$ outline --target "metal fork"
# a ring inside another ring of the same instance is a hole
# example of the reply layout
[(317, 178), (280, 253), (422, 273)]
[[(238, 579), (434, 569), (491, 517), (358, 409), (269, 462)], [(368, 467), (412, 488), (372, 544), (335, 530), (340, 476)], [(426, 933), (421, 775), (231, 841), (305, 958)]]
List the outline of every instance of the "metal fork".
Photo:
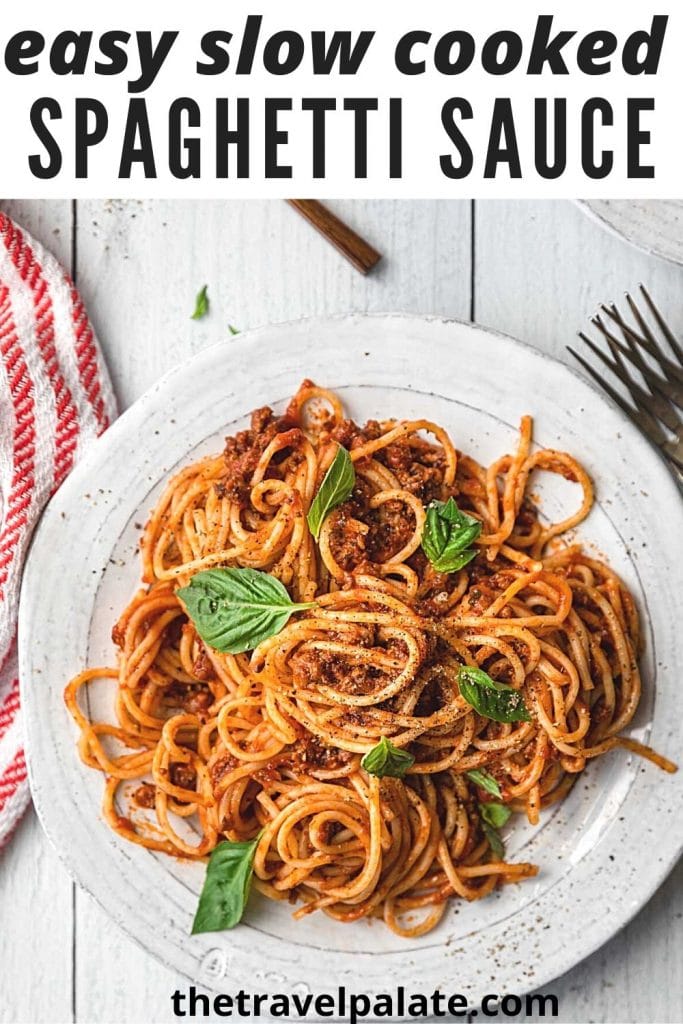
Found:
[(658, 340), (632, 296), (627, 293), (626, 300), (636, 326), (626, 322), (615, 305), (601, 305), (602, 312), (591, 318), (591, 322), (606, 340), (608, 351), (600, 347), (581, 331), (578, 335), (600, 361), (626, 388), (633, 404), (629, 404), (607, 379), (576, 351), (568, 346), (569, 352), (620, 407), (634, 423), (663, 454), (681, 482), (683, 471), (683, 349), (661, 315), (642, 283), (639, 288), (656, 328), (665, 341)]

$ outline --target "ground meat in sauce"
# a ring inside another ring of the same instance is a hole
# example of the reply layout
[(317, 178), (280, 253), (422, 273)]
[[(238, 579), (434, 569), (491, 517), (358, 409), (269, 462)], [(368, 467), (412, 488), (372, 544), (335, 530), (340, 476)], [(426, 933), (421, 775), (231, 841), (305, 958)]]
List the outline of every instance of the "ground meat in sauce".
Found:
[(353, 442), (361, 433), (360, 429), (355, 422), (349, 419), (345, 419), (336, 424), (330, 432), (330, 439), (335, 441), (347, 449), (351, 448)]
[(438, 619), (446, 615), (451, 611), (450, 604), (450, 597), (457, 583), (457, 575), (432, 572), (425, 583), (424, 589), (420, 593), (420, 597), (415, 603), (415, 609), (418, 614), (426, 618)]
[(346, 572), (368, 569), (370, 565), (366, 550), (366, 534), (361, 521), (347, 513), (346, 503), (331, 513), (330, 546), (333, 556), (341, 568)]
[(337, 770), (348, 764), (353, 755), (347, 751), (327, 746), (317, 737), (309, 735), (300, 740), (288, 750), (287, 756), (281, 764), (281, 768), (291, 771), (295, 774), (307, 774), (318, 770), (333, 771)]
[(414, 713), (415, 717), (427, 717), (435, 713), (440, 710), (452, 701), (452, 694), (450, 686), (444, 681), (437, 676), (433, 676), (424, 688), (417, 702)]
[(165, 641), (172, 646), (176, 646), (180, 643), (184, 629), (187, 625), (185, 616), (179, 615), (166, 625), (164, 632)]
[(150, 809), (154, 807), (155, 803), (156, 787), (152, 784), (148, 783), (144, 783), (137, 788), (133, 794), (133, 800), (137, 806), (141, 808)]
[(193, 674), (200, 680), (206, 681), (214, 677), (214, 673), (213, 666), (204, 647), (202, 645), (198, 654), (193, 663)]
[(201, 684), (187, 684), (175, 682), (166, 689), (166, 697), (170, 707), (179, 707), (190, 714), (203, 715), (211, 705), (214, 699), (211, 691)]
[(301, 651), (291, 661), (294, 682), (296, 686), (327, 685), (343, 693), (358, 694), (367, 694), (381, 688), (386, 682), (386, 675), (372, 664), (351, 658), (347, 658), (335, 653), (316, 651)]
[(206, 712), (213, 702), (213, 696), (210, 691), (197, 689), (190, 692), (183, 701), (183, 706), (188, 713), (202, 715)]
[(213, 788), (216, 788), (222, 778), (237, 767), (238, 761), (232, 754), (225, 753), (214, 762), (209, 769), (209, 774)]
[(441, 498), (442, 492), (444, 461), (442, 453), (413, 447), (407, 443), (398, 441), (381, 450), (376, 455), (396, 476), (402, 488), (417, 496), (425, 503)]
[(196, 786), (196, 772), (188, 765), (180, 763), (175, 763), (171, 765), (170, 772), (171, 781), (174, 785), (184, 789), (194, 790)]
[(525, 500), (517, 515), (515, 522), (515, 528), (516, 532), (526, 535), (532, 530), (538, 520), (538, 514), (536, 509)]
[(251, 478), (263, 452), (274, 437), (279, 433), (291, 432), (291, 440), (293, 445), (303, 436), (296, 424), (289, 416), (275, 417), (270, 407), (263, 407), (252, 412), (250, 428), (226, 439), (224, 451), (225, 473), (216, 488), (220, 496), (226, 496), (242, 505), (246, 505), (249, 499)]
[[(297, 776), (307, 775), (320, 771), (337, 771), (349, 763), (353, 755), (346, 751), (327, 746), (317, 737), (307, 734), (271, 760), (261, 764), (252, 774), (252, 781), (262, 786), (267, 786), (280, 781), (286, 773)], [(223, 777), (237, 766), (237, 760), (227, 754), (218, 759), (209, 771), (214, 789)]]
[[(375, 452), (372, 457), (392, 471), (402, 488), (417, 496), (425, 503), (442, 497), (442, 489), (445, 460), (443, 452), (438, 448), (426, 445), (422, 446), (414, 446), (403, 440), (398, 440)], [(379, 439), (385, 431), (377, 420), (368, 420), (362, 428), (351, 420), (343, 420), (330, 431), (330, 438), (352, 450)]]
[(320, 833), (322, 841), (325, 845), (331, 845), (336, 835), (343, 831), (344, 826), (339, 822), (328, 820), (323, 822), (320, 829)]
[(366, 541), (366, 547), (370, 560), (376, 563), (381, 563), (389, 561), (406, 545), (415, 532), (415, 518), (413, 512), (404, 502), (398, 500), (386, 502), (369, 515), (370, 523), (370, 529)]

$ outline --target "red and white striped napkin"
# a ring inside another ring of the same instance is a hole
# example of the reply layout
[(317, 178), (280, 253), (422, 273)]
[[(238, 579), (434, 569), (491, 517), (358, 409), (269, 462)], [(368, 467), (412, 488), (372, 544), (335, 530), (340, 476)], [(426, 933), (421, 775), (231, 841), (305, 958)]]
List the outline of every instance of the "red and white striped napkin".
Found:
[(0, 847), (7, 839), (29, 801), (23, 746), (16, 655), (16, 625), (22, 569), (31, 535), (45, 504), (90, 443), (106, 428), (116, 413), (112, 389), (95, 336), (78, 292), (58, 261), (0, 211)]

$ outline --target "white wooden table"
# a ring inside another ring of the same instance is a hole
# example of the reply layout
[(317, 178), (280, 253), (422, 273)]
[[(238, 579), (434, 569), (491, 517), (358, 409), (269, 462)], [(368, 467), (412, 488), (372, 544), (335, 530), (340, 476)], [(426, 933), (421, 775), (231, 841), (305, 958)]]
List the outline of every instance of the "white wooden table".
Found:
[[(163, 372), (207, 344), (222, 338), (230, 345), (228, 323), (243, 329), (267, 322), (325, 313), (399, 310), (448, 314), (499, 328), (564, 359), (565, 347), (599, 301), (614, 298), (646, 281), (676, 330), (683, 334), (683, 270), (643, 254), (603, 231), (570, 202), (425, 202), (345, 201), (331, 204), (386, 255), (378, 271), (364, 280), (282, 202), (211, 203), (86, 201), (77, 202), (4, 202), (3, 207), (57, 254), (76, 277), (105, 350), (121, 407), (129, 405)], [(70, 881), (31, 811), (0, 858), (0, 1022), (152, 1022), (172, 1020), (170, 993), (183, 982), (142, 952)], [(682, 1022), (683, 1018), (683, 864), (633, 922), (600, 951), (548, 988), (559, 996), (561, 1022)], [(205, 282), (210, 287), (211, 315), (199, 323), (188, 320), (196, 292)]]

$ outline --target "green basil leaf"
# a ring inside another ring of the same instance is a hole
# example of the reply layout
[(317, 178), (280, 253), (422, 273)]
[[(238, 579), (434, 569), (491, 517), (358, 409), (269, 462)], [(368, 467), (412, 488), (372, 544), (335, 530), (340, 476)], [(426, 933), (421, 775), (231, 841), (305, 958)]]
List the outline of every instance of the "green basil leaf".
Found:
[(208, 290), (208, 286), (205, 284), (196, 297), (195, 309), (190, 319), (197, 320), (202, 319), (207, 314), (209, 307)]
[(294, 612), (315, 607), (315, 602), (294, 604), (285, 587), (279, 580), (265, 572), (247, 568), (218, 568), (197, 573), (186, 587), (178, 589), (177, 593), (202, 640), (217, 651), (234, 654), (253, 649), (264, 640), (279, 633)]
[(487, 792), (500, 798), (502, 794), (498, 783), (494, 777), (484, 770), (475, 769), (465, 772), (466, 776), (476, 785)]
[(404, 749), (398, 748), (388, 739), (383, 736), (377, 745), (364, 755), (361, 761), (361, 767), (370, 774), (380, 778), (386, 777), (403, 778), (415, 761), (414, 756)]
[(204, 883), (192, 928), (192, 934), (232, 929), (242, 919), (252, 881), (254, 855), (260, 836), (253, 840), (241, 842), (222, 841), (211, 853)]
[(494, 680), (485, 672), (476, 667), (461, 664), (458, 675), (458, 682), (461, 695), (480, 715), (502, 723), (509, 723), (519, 721), (532, 721), (521, 692), (508, 685)]
[(332, 509), (346, 500), (351, 496), (355, 483), (355, 472), (352, 460), (348, 452), (343, 446), (339, 445), (335, 457), (327, 471), (310, 507), (307, 518), (309, 529), (317, 541), (324, 520)]
[(483, 820), (493, 828), (498, 829), (504, 826), (509, 819), (512, 813), (511, 809), (502, 803), (487, 802), (479, 804), (479, 809)]
[(505, 854), (505, 850), (503, 842), (498, 832), (485, 821), (482, 821), (482, 829), (493, 853), (498, 857), (502, 859)]
[(422, 539), (422, 547), (428, 559), (436, 571), (446, 573), (459, 571), (476, 556), (476, 550), (470, 547), (480, 534), (482, 529), (482, 522), (460, 511), (452, 497), (446, 502), (434, 501), (427, 507), (425, 524)]
[(232, 336), (238, 335), (240, 333), (239, 329), (235, 328), (232, 324), (229, 324), (228, 327), (229, 331)]

